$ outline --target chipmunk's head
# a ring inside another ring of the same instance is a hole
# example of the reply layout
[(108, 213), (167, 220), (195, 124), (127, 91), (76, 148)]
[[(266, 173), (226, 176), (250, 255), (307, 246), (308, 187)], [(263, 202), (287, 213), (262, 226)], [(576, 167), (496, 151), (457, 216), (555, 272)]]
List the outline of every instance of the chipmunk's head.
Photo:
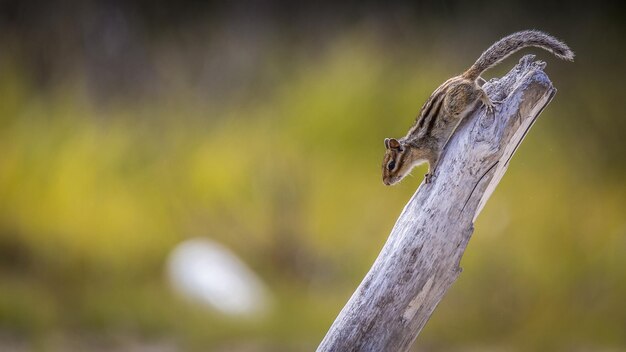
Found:
[(399, 140), (392, 138), (386, 138), (384, 142), (386, 150), (383, 160), (382, 168), (383, 182), (386, 185), (393, 185), (401, 180), (410, 172), (414, 165), (414, 148), (401, 139)]

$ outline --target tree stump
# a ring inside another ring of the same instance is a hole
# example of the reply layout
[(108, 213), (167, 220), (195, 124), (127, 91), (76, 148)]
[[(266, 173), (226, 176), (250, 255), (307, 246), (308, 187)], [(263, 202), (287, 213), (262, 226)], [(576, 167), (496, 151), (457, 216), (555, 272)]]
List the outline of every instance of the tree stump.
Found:
[(494, 114), (487, 113), (484, 107), (478, 108), (461, 123), (447, 145), (432, 183), (427, 184), (423, 182), (403, 210), (381, 252), (366, 276), (338, 316), (318, 348), (317, 352), (338, 351), (407, 351), (414, 341), (449, 288), (462, 271), (459, 264), (473, 231), (473, 223), (505, 172), (513, 155), (535, 120), (552, 99), (556, 91), (544, 70), (545, 62), (534, 61), (534, 55), (525, 55), (513, 69), (500, 79), (492, 79), (483, 86), (492, 101), (499, 101)]

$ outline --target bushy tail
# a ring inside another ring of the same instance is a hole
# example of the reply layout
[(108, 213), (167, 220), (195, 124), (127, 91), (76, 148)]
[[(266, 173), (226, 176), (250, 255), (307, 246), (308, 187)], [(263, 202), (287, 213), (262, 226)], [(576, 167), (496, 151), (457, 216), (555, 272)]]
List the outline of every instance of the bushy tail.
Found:
[(552, 53), (556, 56), (564, 60), (573, 61), (574, 55), (573, 51), (564, 43), (546, 33), (535, 30), (527, 30), (514, 33), (499, 40), (486, 50), (482, 54), (477, 60), (463, 75), (464, 78), (475, 80), (486, 70), (502, 61), (504, 59), (522, 48), (531, 46), (542, 48)]

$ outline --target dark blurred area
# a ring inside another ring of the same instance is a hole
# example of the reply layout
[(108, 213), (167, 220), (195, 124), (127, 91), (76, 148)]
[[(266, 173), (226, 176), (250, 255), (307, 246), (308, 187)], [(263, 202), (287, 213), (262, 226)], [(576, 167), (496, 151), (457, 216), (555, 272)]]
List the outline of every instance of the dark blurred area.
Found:
[(466, 69), (493, 41), (520, 29), (541, 29), (565, 41), (577, 53), (574, 63), (562, 62), (540, 49), (526, 49), (485, 74), (486, 79), (503, 75), (527, 52), (548, 63), (546, 70), (558, 91), (516, 155), (504, 179), (479, 218), (462, 264), (464, 270), (416, 342), (415, 351), (626, 351), (626, 138), (626, 117), (620, 107), (625, 77), (626, 19), (623, 2), (543, 1), (314, 2), (274, 1), (225, 2), (95, 1), (1, 1), (0, 6), (0, 351), (312, 351), (373, 262), (404, 205), (421, 181), (421, 168), (396, 188), (383, 187), (379, 173), (384, 138), (403, 136), (423, 102), (440, 83)]

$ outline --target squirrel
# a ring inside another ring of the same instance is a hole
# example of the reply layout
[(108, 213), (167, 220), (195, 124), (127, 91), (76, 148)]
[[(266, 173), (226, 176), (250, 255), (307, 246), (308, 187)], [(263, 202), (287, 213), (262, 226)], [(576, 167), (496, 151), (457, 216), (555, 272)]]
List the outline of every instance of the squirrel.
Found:
[(489, 113), (493, 113), (495, 105), (477, 82), (485, 82), (480, 76), (483, 72), (499, 63), (510, 55), (523, 48), (531, 46), (541, 48), (550, 52), (559, 58), (573, 62), (574, 52), (564, 43), (546, 33), (535, 30), (527, 30), (514, 33), (499, 40), (489, 47), (476, 61), (470, 68), (460, 75), (449, 79), (437, 88), (422, 107), (415, 122), (408, 132), (406, 136), (398, 139), (392, 138), (385, 138), (384, 143), (386, 150), (382, 164), (383, 176), (383, 182), (386, 186), (395, 184), (404, 178), (413, 168), (425, 162), (429, 163), (429, 169), (425, 177), (425, 183), (431, 183), (441, 154), (447, 142), (462, 119), (466, 116), (476, 107), (478, 102), (482, 102)]

